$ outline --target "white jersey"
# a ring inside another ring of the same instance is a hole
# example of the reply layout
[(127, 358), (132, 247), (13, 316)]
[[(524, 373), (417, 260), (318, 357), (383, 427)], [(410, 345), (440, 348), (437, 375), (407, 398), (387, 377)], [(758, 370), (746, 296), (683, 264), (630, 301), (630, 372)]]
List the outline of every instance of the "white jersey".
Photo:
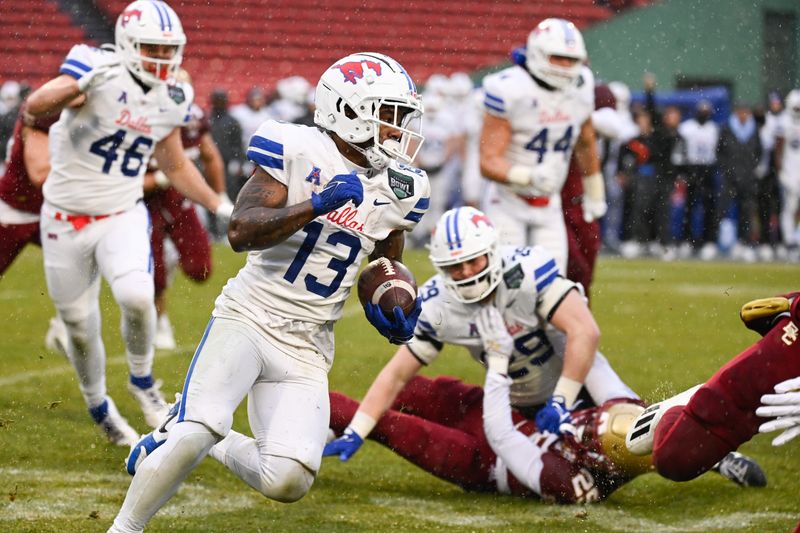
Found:
[[(511, 403), (516, 406), (534, 406), (544, 403), (551, 395), (562, 372), (565, 337), (561, 332), (548, 325), (548, 321), (568, 292), (578, 286), (560, 276), (553, 255), (541, 246), (515, 248), (505, 245), (501, 250), (503, 261), (503, 279), (496, 289), (494, 304), (500, 311), (514, 340), (514, 348), (508, 374), (513, 380), (511, 391)], [(480, 303), (464, 304), (454, 299), (447, 293), (440, 275), (430, 279), (419, 291), (423, 301), (422, 312), (409, 348), (418, 360), (426, 365), (432, 362), (446, 343), (465, 347), (475, 360), (484, 363), (483, 345), (475, 323), (477, 315), (481, 307)]]
[(716, 155), (719, 136), (719, 126), (714, 122), (710, 120), (701, 125), (696, 119), (690, 119), (683, 122), (679, 125), (678, 132), (685, 141), (686, 149), (686, 163), (690, 165), (712, 165), (716, 163)]
[[(49, 204), (69, 212), (94, 215), (114, 213), (131, 209), (143, 196), (143, 176), (155, 145), (187, 120), (188, 110), (193, 98), (192, 86), (184, 84), (159, 84), (146, 92), (125, 67), (119, 66), (116, 75), (105, 82), (89, 89), (85, 103), (77, 108), (64, 108), (59, 119), (50, 129), (49, 138), (51, 170), (43, 188), (44, 197)], [(79, 79), (93, 68), (120, 60), (114, 52), (77, 44), (70, 51), (61, 67), (60, 72)]]
[(788, 112), (784, 112), (778, 119), (775, 130), (775, 136), (784, 140), (782, 154), (780, 178), (781, 182), (793, 190), (800, 188), (800, 120), (793, 120)]
[[(583, 68), (576, 83), (562, 90), (548, 90), (540, 86), (525, 68), (516, 65), (486, 77), (483, 82), (485, 112), (508, 121), (511, 127), (512, 139), (504, 157), (513, 165), (524, 165), (556, 177), (559, 181), (555, 191), (560, 191), (566, 179), (573, 149), (581, 131), (581, 127), (594, 110), (594, 78), (589, 68)], [(535, 190), (515, 187), (514, 191), (527, 196), (536, 196)]]
[[(388, 169), (369, 178), (363, 177), (364, 195), (362, 204), (356, 207), (351, 203), (317, 218), (279, 244), (262, 251), (250, 252), (245, 267), (227, 283), (216, 303), (215, 315), (241, 319), (242, 315), (254, 323), (266, 325), (274, 315), (291, 320), (317, 324), (330, 323), (340, 318), (345, 301), (355, 280), (362, 259), (373, 252), (376, 242), (385, 240), (393, 230), (412, 230), (429, 206), (429, 186), (426, 173), (416, 168), (392, 162)], [(311, 193), (321, 191), (332, 177), (350, 172), (353, 166), (340, 153), (330, 136), (317, 128), (271, 121), (264, 123), (252, 137), (247, 153), (248, 158), (288, 188), (287, 206), (310, 200)]]

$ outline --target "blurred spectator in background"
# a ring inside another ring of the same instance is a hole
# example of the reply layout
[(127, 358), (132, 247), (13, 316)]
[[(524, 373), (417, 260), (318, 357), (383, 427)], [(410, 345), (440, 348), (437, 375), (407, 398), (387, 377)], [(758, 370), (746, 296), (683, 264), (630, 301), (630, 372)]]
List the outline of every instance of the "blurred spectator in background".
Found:
[(20, 93), (20, 84), (12, 80), (4, 82), (0, 90), (0, 175), (5, 169), (5, 163), (7, 152), (8, 142), (12, 136), (22, 100)]
[(625, 131), (616, 139), (601, 139), (602, 150), (600, 150), (608, 205), (608, 211), (604, 219), (604, 229), (603, 242), (606, 247), (615, 252), (619, 251), (620, 241), (623, 237), (623, 225), (626, 196), (632, 204), (632, 195), (628, 190), (624, 177), (619, 171), (619, 165), (620, 149), (639, 133), (638, 127), (635, 123), (630, 110), (631, 96), (630, 89), (623, 82), (614, 81), (607, 84), (615, 99), (617, 113)]
[(309, 98), (309, 94), (312, 88), (309, 82), (303, 77), (298, 75), (282, 79), (276, 83), (277, 98), (267, 108), (271, 118), (281, 121), (295, 123), (309, 114), (309, 109), (308, 104)]
[[(701, 100), (697, 105), (696, 116), (681, 123), (678, 130), (686, 145), (686, 206), (684, 211), (681, 238), (693, 245), (696, 252), (699, 248), (699, 257), (703, 260), (710, 260), (717, 256), (717, 239), (718, 225), (716, 221), (717, 193), (715, 179), (717, 146), (719, 138), (719, 126), (711, 120), (713, 110), (709, 101)], [(694, 238), (692, 232), (692, 213), (697, 205), (702, 206), (703, 214), (702, 234), (698, 240)]]
[(242, 130), (238, 121), (230, 115), (228, 108), (228, 94), (226, 90), (220, 88), (213, 91), (211, 95), (211, 107), (209, 115), (210, 133), (221, 154), (225, 168), (225, 175), (226, 189), (231, 199), (235, 200), (246, 179), (243, 172), (244, 155), (242, 141)]
[(632, 204), (630, 240), (624, 242), (620, 251), (624, 257), (632, 258), (648, 252), (665, 260), (674, 260), (678, 254), (673, 241), (670, 221), (672, 208), (671, 197), (684, 157), (684, 142), (678, 131), (681, 119), (680, 110), (674, 106), (668, 106), (661, 112), (656, 108), (655, 94), (656, 78), (648, 72), (643, 79), (645, 94), (644, 107), (636, 115), (641, 133), (622, 150), (621, 169), (632, 183), (630, 198)]
[[(267, 97), (262, 89), (254, 86), (247, 93), (245, 103), (239, 104), (231, 107), (230, 112), (231, 116), (237, 120), (241, 127), (241, 140), (242, 146), (248, 146), (251, 137), (262, 123), (269, 119), (273, 118), (267, 107)], [(243, 173), (246, 177), (250, 175), (253, 169), (253, 164), (245, 159)]]
[(718, 148), (718, 160), (722, 178), (717, 218), (720, 222), (729, 215), (734, 200), (738, 206), (737, 242), (731, 250), (731, 258), (753, 263), (757, 257), (755, 247), (758, 241), (756, 215), (757, 207), (757, 186), (756, 169), (762, 157), (762, 147), (756, 122), (748, 105), (740, 101), (735, 104), (734, 111), (720, 132)]
[(779, 119), (775, 132), (775, 162), (780, 184), (782, 191), (782, 204), (780, 216), (781, 229), (784, 242), (789, 252), (789, 260), (794, 261), (800, 260), (800, 253), (798, 249), (797, 228), (798, 210), (800, 206), (800, 89), (794, 89), (786, 96), (786, 110)]
[(753, 113), (754, 119), (759, 129), (759, 135), (762, 146), (762, 152), (761, 159), (755, 173), (757, 180), (757, 212), (759, 236), (758, 258), (762, 261), (772, 261), (781, 242), (779, 229), (780, 193), (773, 154), (775, 141), (774, 134), (775, 123), (782, 110), (782, 102), (779, 96), (774, 93), (770, 96), (769, 111), (762, 106), (755, 106)]

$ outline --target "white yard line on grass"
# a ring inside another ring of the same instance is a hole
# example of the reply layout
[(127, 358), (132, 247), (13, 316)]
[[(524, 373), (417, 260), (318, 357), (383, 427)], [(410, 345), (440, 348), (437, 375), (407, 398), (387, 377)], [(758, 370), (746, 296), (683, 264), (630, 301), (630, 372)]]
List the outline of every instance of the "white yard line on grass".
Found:
[[(108, 521), (119, 511), (119, 504), (104, 502), (115, 492), (121, 501), (131, 478), (123, 474), (99, 474), (80, 471), (63, 471), (38, 469), (0, 468), (0, 478), (11, 491), (15, 485), (19, 487), (19, 492), (14, 502), (7, 499), (0, 500), (0, 523), (18, 520), (85, 518), (92, 512), (96, 512), (100, 520)], [(186, 516), (204, 516), (235, 511), (262, 505), (265, 499), (253, 491), (244, 490), (233, 493), (226, 488), (214, 488), (194, 483), (184, 483), (178, 494), (159, 512), (159, 516), (177, 517)], [(31, 496), (31, 484), (41, 485), (43, 490), (35, 492), (36, 496)], [(109, 483), (115, 487), (109, 488)]]
[[(66, 358), (58, 356), (57, 354), (51, 354), (56, 358), (62, 361), (65, 364), (58, 366), (45, 368), (38, 370), (24, 371), (0, 377), (0, 387), (4, 387), (35, 379), (67, 374), (72, 374), (76, 371), (67, 363)], [(158, 359), (180, 355), (185, 356), (187, 351), (193, 352), (195, 345), (182, 345), (171, 351), (159, 351), (155, 357)], [(107, 359), (106, 365), (117, 366), (127, 364), (126, 356), (122, 355), (117, 355)]]

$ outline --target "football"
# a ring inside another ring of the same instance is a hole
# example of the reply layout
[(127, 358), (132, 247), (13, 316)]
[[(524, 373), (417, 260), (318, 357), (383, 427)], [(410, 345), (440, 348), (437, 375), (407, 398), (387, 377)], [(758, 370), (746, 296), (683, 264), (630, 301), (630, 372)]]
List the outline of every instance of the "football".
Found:
[(400, 306), (406, 316), (414, 309), (417, 296), (417, 286), (414, 276), (406, 266), (399, 262), (382, 257), (369, 263), (362, 271), (358, 280), (357, 290), (360, 303), (363, 307), (368, 302), (379, 305), (385, 316), (391, 317), (395, 306)]

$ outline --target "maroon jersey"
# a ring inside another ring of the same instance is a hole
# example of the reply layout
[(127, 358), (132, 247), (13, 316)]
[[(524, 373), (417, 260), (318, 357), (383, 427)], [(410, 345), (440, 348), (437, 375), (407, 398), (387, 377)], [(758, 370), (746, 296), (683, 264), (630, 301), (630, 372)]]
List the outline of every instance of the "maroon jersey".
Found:
[(43, 202), (43, 196), (40, 188), (36, 187), (30, 180), (24, 162), (24, 143), (22, 132), (25, 126), (45, 132), (49, 131), (50, 126), (58, 120), (58, 115), (45, 118), (35, 119), (25, 112), (23, 104), (18, 115), (7, 158), (7, 164), (5, 173), (0, 180), (0, 199), (15, 209), (31, 213), (38, 214)]
[(193, 103), (189, 111), (190, 118), (188, 123), (182, 127), (180, 131), (183, 147), (190, 159), (194, 160), (199, 157), (199, 149), (203, 135), (210, 131), (210, 124), (202, 108)]

